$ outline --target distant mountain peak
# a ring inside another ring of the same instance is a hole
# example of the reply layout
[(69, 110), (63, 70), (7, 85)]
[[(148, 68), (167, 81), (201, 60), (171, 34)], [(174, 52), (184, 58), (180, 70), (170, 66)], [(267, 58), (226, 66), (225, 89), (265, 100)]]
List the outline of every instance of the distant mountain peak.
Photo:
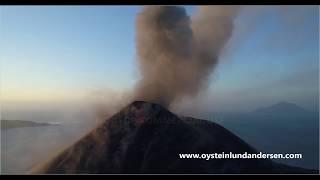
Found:
[(296, 104), (285, 101), (281, 101), (275, 104), (273, 105), (296, 105)]
[(280, 101), (282, 102), (279, 102), (270, 106), (261, 108), (259, 108), (254, 112), (265, 113), (275, 113), (280, 114), (278, 113), (285, 114), (294, 114), (305, 113), (309, 112), (305, 109), (293, 103), (288, 102), (284, 101)]
[(289, 102), (285, 101), (281, 101), (277, 103), (272, 105), (273, 106), (285, 106), (298, 107), (303, 109), (304, 108), (300, 107), (296, 104)]

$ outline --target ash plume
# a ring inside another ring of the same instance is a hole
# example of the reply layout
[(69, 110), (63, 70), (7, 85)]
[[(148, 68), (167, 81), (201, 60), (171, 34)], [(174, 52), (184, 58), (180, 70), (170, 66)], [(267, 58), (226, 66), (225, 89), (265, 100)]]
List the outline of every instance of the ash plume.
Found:
[(134, 92), (135, 99), (158, 103), (167, 107), (175, 101), (187, 96), (193, 96), (205, 89), (206, 89), (209, 75), (215, 68), (218, 62), (220, 53), (225, 44), (232, 35), (233, 25), (233, 21), (239, 8), (238, 6), (211, 6), (199, 7), (195, 16), (190, 18), (183, 7), (171, 6), (146, 6), (138, 16), (136, 22), (136, 40), (138, 64), (142, 76), (137, 85)]

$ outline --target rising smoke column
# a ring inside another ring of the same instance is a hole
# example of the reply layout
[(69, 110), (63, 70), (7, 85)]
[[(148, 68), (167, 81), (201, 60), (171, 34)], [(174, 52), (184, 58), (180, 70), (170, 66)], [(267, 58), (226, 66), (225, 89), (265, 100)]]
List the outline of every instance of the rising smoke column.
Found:
[(137, 18), (136, 25), (136, 42), (139, 67), (142, 77), (138, 83), (135, 92), (135, 99), (149, 101), (161, 104), (167, 107), (173, 102), (187, 96), (192, 96), (206, 88), (209, 74), (213, 71), (218, 61), (219, 55), (223, 47), (232, 34), (233, 26), (233, 20), (236, 14), (238, 7), (234, 6), (207, 6), (199, 7), (197, 14), (190, 19), (183, 7), (171, 6), (146, 6)]

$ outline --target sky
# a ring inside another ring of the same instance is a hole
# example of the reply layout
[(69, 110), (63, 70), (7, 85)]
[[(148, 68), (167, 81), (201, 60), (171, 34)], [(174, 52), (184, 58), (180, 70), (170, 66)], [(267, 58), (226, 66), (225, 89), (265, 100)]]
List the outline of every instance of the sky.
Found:
[[(135, 17), (141, 10), (142, 6), (13, 6), (9, 7), (0, 6), (0, 95), (2, 106), (12, 103), (19, 103), (26, 102), (30, 103), (67, 101), (74, 102), (85, 98), (94, 92), (99, 91), (105, 92), (109, 96), (132, 89), (139, 78), (139, 73), (136, 62), (135, 39)], [(235, 20), (234, 33), (225, 48), (221, 56), (219, 65), (211, 75), (208, 90), (202, 93), (197, 97), (187, 100), (186, 104), (197, 103), (198, 107), (209, 111), (213, 109), (220, 111), (249, 111), (262, 106), (266, 106), (283, 101), (295, 103), (309, 110), (318, 110), (319, 90), (319, 6), (252, 6), (244, 8)], [(185, 6), (188, 14), (192, 15), (197, 9), (193, 6)]]

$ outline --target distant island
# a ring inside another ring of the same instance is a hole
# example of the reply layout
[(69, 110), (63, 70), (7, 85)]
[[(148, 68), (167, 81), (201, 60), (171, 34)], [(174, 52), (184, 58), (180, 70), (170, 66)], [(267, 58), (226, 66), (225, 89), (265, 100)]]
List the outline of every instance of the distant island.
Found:
[(4, 129), (21, 128), (24, 127), (28, 127), (45, 126), (49, 126), (54, 124), (46, 123), (40, 123), (31, 121), (19, 120), (1, 120), (1, 127), (2, 131)]
[(276, 114), (302, 114), (309, 113), (309, 111), (295, 104), (287, 102), (279, 102), (279, 103), (272, 105), (268, 107), (260, 108), (255, 110), (255, 113), (259, 113)]

